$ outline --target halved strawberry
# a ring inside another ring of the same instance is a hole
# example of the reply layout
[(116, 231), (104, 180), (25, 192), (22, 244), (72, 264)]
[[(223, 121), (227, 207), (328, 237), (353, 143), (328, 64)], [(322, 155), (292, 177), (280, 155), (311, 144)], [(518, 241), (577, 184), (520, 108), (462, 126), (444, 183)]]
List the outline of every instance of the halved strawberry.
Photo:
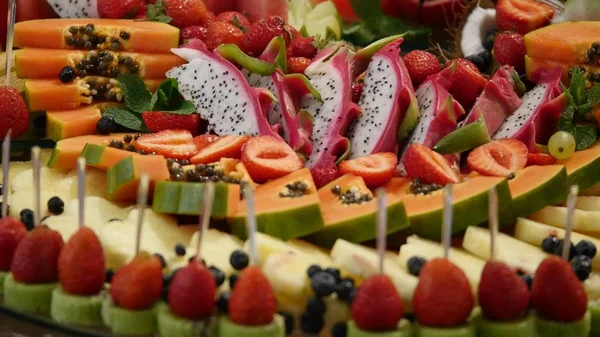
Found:
[(468, 167), (482, 175), (491, 176), (498, 176), (507, 177), (516, 171), (525, 167), (528, 157), (528, 150), (526, 145), (519, 141), (514, 139), (501, 139), (481, 146), (472, 151), (467, 158)]
[(135, 141), (135, 145), (138, 150), (142, 150), (148, 153), (152, 153), (153, 152), (159, 155), (162, 155), (168, 158), (179, 159), (188, 159), (198, 152), (191, 133), (186, 130), (166, 130), (160, 132), (141, 136)]
[(555, 164), (557, 160), (554, 156), (548, 154), (542, 153), (529, 153), (527, 158), (527, 162), (526, 166), (532, 166), (536, 165), (540, 166), (551, 165)]
[(379, 153), (341, 162), (339, 166), (339, 170), (340, 174), (351, 174), (362, 177), (366, 185), (370, 188), (378, 187), (388, 182), (393, 176), (398, 163), (398, 159), (396, 154), (387, 152), (385, 153)]
[(210, 134), (206, 134), (195, 137), (194, 138), (194, 143), (196, 146), (198, 150), (200, 150), (215, 142), (215, 141), (219, 139), (219, 136), (214, 135)]
[(245, 145), (242, 150), (241, 159), (249, 174), (255, 182), (260, 183), (281, 177), (300, 169), (303, 165), (302, 161), (294, 151), (287, 143), (269, 136), (261, 136), (250, 139)]
[(549, 24), (554, 15), (554, 9), (549, 5), (542, 1), (534, 0), (498, 0), (496, 7), (496, 21), (499, 28), (504, 31), (515, 31), (523, 35)]
[(141, 114), (145, 124), (151, 132), (159, 132), (165, 130), (187, 130), (194, 135), (197, 134), (200, 122), (200, 118), (198, 114), (182, 115), (168, 112), (150, 111)]
[(451, 183), (458, 183), (460, 179), (457, 171), (451, 167), (447, 160), (440, 154), (420, 144), (414, 143), (408, 147), (403, 158), (402, 162), (409, 178), (420, 179), (423, 183), (445, 185)]
[(488, 82), (489, 81), (480, 74), (479, 70), (475, 70), (466, 62), (459, 61), (452, 63), (454, 70), (452, 78), (452, 85), (449, 91), (452, 96), (460, 103), (465, 110), (470, 110)]
[(241, 150), (244, 145), (250, 138), (249, 136), (225, 136), (219, 138), (214, 142), (199, 150), (197, 154), (190, 159), (191, 163), (196, 164), (209, 164), (218, 161), (222, 158), (232, 158), (239, 159), (241, 156)]

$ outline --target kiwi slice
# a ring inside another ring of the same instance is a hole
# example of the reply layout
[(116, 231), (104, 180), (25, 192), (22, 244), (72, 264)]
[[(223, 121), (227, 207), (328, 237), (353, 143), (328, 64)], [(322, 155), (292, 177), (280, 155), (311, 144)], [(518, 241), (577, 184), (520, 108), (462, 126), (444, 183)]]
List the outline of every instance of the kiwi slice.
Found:
[(218, 328), (218, 336), (223, 337), (285, 337), (286, 335), (284, 318), (279, 315), (275, 315), (274, 319), (270, 324), (262, 326), (242, 326), (234, 323), (225, 316), (219, 317)]
[(523, 319), (518, 321), (504, 322), (493, 321), (483, 318), (479, 320), (478, 329), (478, 337), (511, 337), (515, 336), (526, 337), (535, 337), (535, 323), (533, 315), (529, 315)]
[(591, 336), (595, 336), (600, 335), (600, 303), (595, 301), (590, 301), (588, 305), (588, 309), (591, 315)]
[(82, 326), (101, 326), (103, 322), (101, 314), (102, 302), (102, 295), (90, 296), (79, 296), (66, 293), (60, 286), (54, 289), (52, 296), (52, 301), (50, 314), (52, 319), (60, 323), (63, 323)]
[(58, 283), (42, 284), (26, 284), (15, 281), (11, 273), (4, 278), (4, 304), (8, 307), (20, 311), (31, 313), (46, 315), (50, 313), (52, 294), (53, 290), (58, 286)]
[(352, 320), (347, 323), (347, 337), (371, 337), (375, 335), (379, 337), (411, 337), (412, 335), (411, 322), (403, 318), (399, 323), (396, 330), (390, 331), (381, 332), (377, 332), (365, 331), (356, 326), (356, 324)]
[(419, 337), (476, 337), (476, 330), (475, 325), (471, 324), (464, 325), (456, 327), (448, 328), (440, 328), (436, 327), (422, 326), (416, 323), (414, 329), (416, 333), (412, 336)]
[(158, 314), (157, 318), (159, 335), (164, 336), (193, 337), (207, 337), (216, 335), (216, 320), (214, 317), (210, 317), (204, 320), (194, 321), (177, 316), (176, 316), (166, 305), (157, 310)]
[(571, 337), (585, 337), (590, 336), (592, 316), (591, 312), (588, 310), (582, 319), (578, 321), (569, 323), (565, 323), (546, 320), (537, 315), (536, 314), (535, 321), (536, 329), (538, 336), (551, 337), (562, 337), (566, 336)]
[(111, 328), (112, 332), (117, 335), (154, 335), (154, 333), (158, 331), (156, 315), (156, 305), (150, 308), (145, 310), (134, 311), (121, 308), (114, 305), (110, 296), (106, 296), (102, 302), (101, 315), (105, 325)]
[(3, 294), (4, 285), (4, 281), (7, 276), (8, 276), (9, 272), (0, 272), (0, 295)]

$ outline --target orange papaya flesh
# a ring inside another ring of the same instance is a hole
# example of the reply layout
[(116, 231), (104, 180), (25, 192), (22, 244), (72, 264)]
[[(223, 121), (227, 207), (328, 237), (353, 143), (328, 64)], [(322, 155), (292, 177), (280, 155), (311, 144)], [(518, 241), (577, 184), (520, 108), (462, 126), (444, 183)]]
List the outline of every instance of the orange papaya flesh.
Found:
[(88, 135), (65, 139), (58, 141), (55, 146), (47, 165), (49, 168), (60, 169), (65, 169), (69, 170), (77, 167), (77, 161), (81, 154), (86, 144), (91, 143), (91, 144), (106, 145), (112, 140), (122, 140), (126, 134), (122, 133), (106, 135)]
[(63, 50), (26, 48), (15, 52), (15, 66), (17, 77), (24, 79), (56, 79), (64, 67), (70, 66), (76, 69), (78, 77), (95, 76), (117, 77), (118, 75), (133, 74), (145, 79), (163, 79), (167, 70), (185, 63), (183, 59), (173, 54), (143, 54), (123, 52), (74, 50)]
[(81, 156), (85, 158), (87, 166), (98, 168), (103, 170), (107, 170), (125, 158), (132, 156), (141, 156), (139, 153), (117, 148), (102, 144), (97, 144), (87, 143), (83, 149)]
[(592, 49), (592, 44), (600, 41), (600, 22), (594, 21), (579, 21), (577, 22), (567, 22), (558, 24), (554, 24), (531, 32), (524, 36), (524, 40), (527, 52), (527, 56), (534, 59), (544, 59), (557, 62), (564, 64), (581, 64), (598, 65), (597, 58), (594, 62), (588, 63), (588, 50)]
[(77, 109), (60, 111), (50, 111), (46, 112), (47, 120), (46, 130), (48, 138), (54, 141), (58, 141), (66, 138), (70, 138), (79, 136), (95, 134), (97, 122), (101, 117), (101, 112), (99, 108), (95, 106), (88, 106)]
[(91, 49), (134, 52), (143, 53), (170, 53), (170, 49), (178, 47), (180, 35), (179, 30), (173, 26), (163, 23), (147, 21), (96, 19), (55, 19), (35, 20), (20, 22), (15, 25), (14, 36), (14, 46), (20, 48), (67, 49)]
[(108, 199), (115, 201), (136, 201), (138, 186), (142, 175), (148, 175), (150, 183), (149, 190), (149, 199), (152, 195), (155, 183), (159, 181), (164, 181), (168, 180), (170, 176), (165, 157), (158, 155), (141, 155), (137, 156), (129, 156), (118, 162), (107, 170), (107, 179)]

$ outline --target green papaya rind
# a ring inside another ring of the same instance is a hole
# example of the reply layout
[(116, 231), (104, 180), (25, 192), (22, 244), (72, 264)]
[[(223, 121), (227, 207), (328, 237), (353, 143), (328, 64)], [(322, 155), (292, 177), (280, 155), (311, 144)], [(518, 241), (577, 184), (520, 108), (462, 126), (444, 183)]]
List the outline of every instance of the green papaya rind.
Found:
[(284, 318), (279, 315), (275, 315), (273, 322), (267, 325), (261, 326), (242, 326), (234, 323), (226, 316), (219, 317), (218, 326), (218, 334), (215, 336), (224, 337), (286, 337), (286, 332)]
[(597, 142), (586, 150), (580, 151), (576, 151), (573, 156), (567, 159), (557, 161), (557, 164), (564, 165), (567, 167), (568, 181), (569, 186), (577, 185), (581, 191), (582, 191), (592, 186), (600, 181), (600, 143)]
[(15, 281), (11, 273), (7, 275), (4, 280), (4, 305), (10, 308), (23, 312), (36, 314), (47, 315), (50, 313), (53, 290), (58, 286), (58, 283), (40, 284), (25, 284)]
[(5, 278), (9, 275), (9, 272), (0, 272), (0, 295), (4, 294), (3, 293), (4, 286), (4, 282)]
[(549, 337), (585, 337), (590, 336), (592, 316), (591, 312), (588, 310), (583, 318), (577, 322), (568, 323), (549, 321), (544, 319), (537, 315), (535, 317), (535, 325), (538, 336)]
[[(204, 183), (177, 182), (169, 181), (160, 181), (155, 184), (154, 194), (152, 206), (155, 212), (168, 214), (191, 215), (200, 215), (204, 188)], [(229, 193), (235, 193), (239, 196), (240, 186), (235, 184), (231, 184), (219, 182), (214, 184), (214, 199), (212, 212), (211, 216), (215, 218), (226, 218), (231, 212), (230, 207), (237, 207), (237, 205), (229, 205)]]
[(157, 319), (159, 335), (164, 336), (192, 337), (203, 336), (216, 336), (216, 317), (210, 317), (204, 320), (194, 321), (179, 317), (172, 313), (168, 307), (168, 305), (162, 305), (158, 311)]
[(102, 326), (103, 322), (101, 314), (102, 302), (103, 297), (101, 295), (91, 296), (83, 296), (73, 295), (65, 293), (61, 287), (58, 287), (53, 290), (51, 309), (50, 314), (53, 320), (57, 322), (81, 326)]
[(145, 310), (135, 311), (128, 310), (115, 306), (109, 296), (106, 296), (102, 304), (101, 312), (104, 323), (107, 327), (110, 327), (113, 333), (119, 335), (152, 335), (158, 331), (157, 323), (156, 306)]
[(365, 331), (359, 328), (352, 320), (348, 321), (347, 326), (347, 337), (371, 337), (375, 336), (380, 337), (412, 337), (412, 330), (410, 321), (403, 319), (398, 323), (397, 329), (392, 331), (379, 332)]
[(478, 320), (477, 332), (477, 336), (482, 337), (511, 337), (515, 336), (524, 337), (535, 337), (535, 323), (533, 315), (530, 314), (525, 318), (521, 320), (513, 322), (501, 322), (491, 321), (483, 317)]
[(476, 337), (476, 328), (474, 324), (463, 325), (458, 327), (448, 328), (440, 328), (424, 326), (415, 323), (413, 328), (414, 332), (413, 336), (416, 337)]

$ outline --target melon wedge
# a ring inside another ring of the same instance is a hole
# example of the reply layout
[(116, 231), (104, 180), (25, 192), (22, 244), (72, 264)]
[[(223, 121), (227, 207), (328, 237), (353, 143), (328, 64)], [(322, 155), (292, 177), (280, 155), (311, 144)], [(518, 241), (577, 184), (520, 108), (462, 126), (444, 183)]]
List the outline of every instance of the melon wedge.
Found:
[[(301, 169), (281, 178), (269, 182), (258, 187), (255, 192), (255, 209), (258, 231), (284, 240), (305, 236), (318, 230), (324, 226), (324, 222), (316, 187), (308, 169)], [(247, 235), (246, 226), (246, 203), (242, 201), (235, 216), (230, 221), (232, 232), (236, 235), (245, 239)], [(292, 198), (279, 196), (286, 189), (286, 185), (301, 181), (308, 185), (307, 192), (301, 197)]]
[[(98, 51), (43, 49), (27, 48), (15, 52), (15, 69), (18, 78), (29, 79), (52, 79), (57, 78), (61, 70), (66, 66), (70, 66), (77, 70), (79, 64), (87, 62), (94, 56), (97, 61)], [(184, 63), (186, 61), (173, 54), (142, 54), (122, 52), (109, 52), (112, 56), (112, 62), (107, 63), (107, 69), (111, 69), (114, 67), (119, 67), (119, 74), (135, 74), (145, 79), (163, 79), (167, 71)], [(103, 75), (100, 70), (96, 71), (87, 70), (87, 75), (95, 75), (99, 76)], [(126, 59), (127, 65), (123, 64)], [(92, 64), (98, 64), (98, 61)]]
[(107, 174), (107, 186), (109, 199), (115, 201), (135, 201), (137, 197), (137, 193), (140, 177), (145, 174), (148, 175), (150, 181), (149, 192), (149, 196), (151, 196), (155, 183), (159, 181), (169, 180), (170, 175), (166, 160), (163, 156), (157, 155), (144, 155), (142, 156), (130, 156), (120, 161), (108, 169)]
[(125, 150), (98, 144), (88, 143), (84, 147), (80, 155), (85, 158), (87, 166), (95, 167), (100, 169), (107, 170), (125, 158), (132, 156), (140, 156), (139, 153), (127, 151)]
[[(48, 19), (19, 22), (15, 25), (14, 36), (14, 46), (20, 48), (72, 49), (76, 47), (67, 43), (68, 37), (81, 38), (82, 34), (78, 33), (74, 37), (70, 31), (70, 27), (85, 28), (89, 23), (94, 25), (93, 35), (101, 39), (105, 39), (105, 43), (97, 44), (92, 49), (100, 49), (121, 50), (133, 52), (158, 53), (169, 53), (170, 49), (178, 47), (180, 35), (179, 29), (167, 24), (149, 21), (94, 19)], [(129, 39), (124, 39), (120, 36), (122, 31), (129, 34)], [(114, 49), (112, 43), (118, 40), (118, 47)]]
[[(103, 95), (94, 96), (89, 84), (93, 82), (98, 83), (101, 81), (110, 82), (110, 79), (99, 77), (87, 77), (67, 84), (61, 83), (58, 79), (38, 80), (29, 80), (25, 82), (25, 89), (26, 101), (29, 111), (65, 110), (73, 109), (96, 102), (100, 102), (107, 100), (110, 102), (120, 102), (124, 100), (114, 78), (112, 83), (113, 89), (110, 91), (113, 95), (109, 98), (107, 93)], [(146, 85), (150, 91), (154, 92), (160, 83), (160, 80), (146, 80)]]
[(127, 134), (112, 134), (107, 136), (101, 135), (92, 135), (75, 137), (62, 140), (57, 142), (53, 151), (47, 164), (48, 167), (56, 169), (74, 169), (77, 165), (77, 160), (80, 156), (86, 144), (90, 143), (100, 145), (107, 144), (112, 140), (121, 140)]
[(569, 158), (565, 160), (561, 160), (557, 161), (557, 164), (564, 165), (567, 171), (569, 186), (574, 185), (578, 185), (580, 191), (587, 189), (600, 181), (600, 145), (598, 143), (587, 149), (582, 151), (577, 151)]
[(101, 117), (101, 112), (99, 108), (95, 106), (87, 106), (85, 107), (71, 110), (57, 111), (48, 111), (46, 115), (47, 117), (47, 125), (46, 130), (48, 138), (56, 142), (57, 142), (63, 139), (87, 135), (91, 135), (96, 133), (96, 126), (98, 121)]
[[(186, 215), (200, 215), (202, 212), (202, 208), (205, 183), (163, 181), (156, 183), (152, 205), (154, 210), (159, 213)], [(220, 182), (214, 184), (214, 199), (211, 217), (216, 218), (224, 218), (234, 216), (238, 208), (240, 200), (240, 185)]]
[[(356, 243), (367, 241), (376, 238), (377, 230), (377, 202), (361, 177), (347, 174), (319, 189), (318, 193), (322, 208), (325, 225), (322, 229), (307, 237), (307, 240), (326, 247), (335, 245), (337, 238)], [(387, 212), (388, 222), (387, 233), (392, 234), (408, 227), (408, 222), (402, 201), (397, 198), (390, 198), (388, 199)], [(361, 195), (365, 194), (369, 196), (370, 201), (364, 201), (359, 204), (343, 204), (339, 196), (332, 192), (333, 186), (339, 186), (342, 192), (355, 188)]]
[(586, 59), (586, 53), (593, 43), (600, 41), (600, 22), (594, 21), (580, 21), (578, 22), (568, 22), (552, 25), (530, 32), (524, 36), (524, 40), (527, 51), (527, 55), (531, 58), (540, 59), (544, 59), (566, 64), (584, 64)]
[[(453, 232), (458, 234), (471, 226), (478, 225), (488, 220), (488, 191), (495, 186), (498, 194), (499, 208), (501, 212), (511, 204), (511, 198), (508, 183), (504, 178), (477, 176), (453, 186), (453, 192), (454, 203)], [(441, 229), (443, 210), (443, 191), (439, 190), (426, 195), (415, 195), (410, 192), (412, 180), (404, 178), (394, 178), (384, 186), (389, 193), (403, 201), (410, 224), (412, 230), (419, 236), (437, 241), (441, 239)]]

